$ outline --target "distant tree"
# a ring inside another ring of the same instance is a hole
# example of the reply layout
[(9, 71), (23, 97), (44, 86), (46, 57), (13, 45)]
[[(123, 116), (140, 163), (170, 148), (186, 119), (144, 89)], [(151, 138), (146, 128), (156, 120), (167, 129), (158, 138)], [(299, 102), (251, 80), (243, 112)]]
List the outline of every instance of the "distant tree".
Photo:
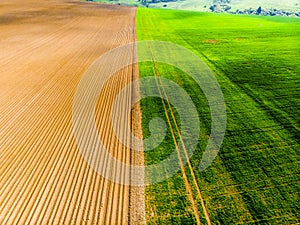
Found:
[(256, 12), (256, 14), (261, 14), (262, 10), (261, 6), (259, 6)]
[(222, 8), (224, 8), (224, 11), (228, 11), (232, 8), (230, 7), (232, 6), (226, 5)]
[(208, 8), (212, 11), (216, 10), (215, 9), (216, 5), (213, 5)]

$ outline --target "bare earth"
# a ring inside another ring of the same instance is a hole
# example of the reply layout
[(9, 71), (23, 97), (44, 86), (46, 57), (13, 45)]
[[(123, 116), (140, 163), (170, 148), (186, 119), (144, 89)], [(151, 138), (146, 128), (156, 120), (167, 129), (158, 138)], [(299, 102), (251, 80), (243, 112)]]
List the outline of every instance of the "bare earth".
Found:
[[(145, 224), (143, 193), (143, 189), (115, 184), (103, 178), (90, 168), (82, 156), (72, 132), (72, 105), (75, 92), (80, 79), (89, 66), (100, 56), (110, 49), (135, 40), (135, 8), (62, 0), (1, 0), (0, 5), (0, 224), (47, 224), (51, 225), (74, 224)], [(116, 74), (107, 84), (98, 101), (95, 118), (100, 138), (105, 138), (105, 145), (114, 146), (111, 153), (117, 158), (127, 163), (142, 164), (143, 158), (134, 154), (119, 143), (113, 133), (109, 120), (109, 112), (111, 101), (125, 84), (138, 77), (137, 66), (129, 66)], [(140, 125), (140, 113), (138, 107), (132, 113), (132, 124), (137, 136), (141, 136)], [(133, 93), (137, 94), (136, 90), (124, 97), (124, 105)], [(132, 57), (136, 52), (130, 52), (127, 57)]]

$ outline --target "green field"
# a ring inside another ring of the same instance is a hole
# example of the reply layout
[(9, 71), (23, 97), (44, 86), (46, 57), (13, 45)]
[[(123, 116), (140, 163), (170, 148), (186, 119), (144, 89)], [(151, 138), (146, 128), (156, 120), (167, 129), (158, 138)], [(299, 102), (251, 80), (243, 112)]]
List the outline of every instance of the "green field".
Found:
[[(199, 186), (212, 224), (300, 224), (300, 177), (299, 173), (300, 147), (300, 115), (299, 111), (300, 101), (300, 20), (292, 18), (244, 16), (169, 10), (141, 9), (137, 13), (137, 32), (138, 40), (161, 40), (176, 43), (191, 50), (204, 60), (214, 73), (224, 93), (227, 112), (227, 130), (221, 150), (212, 165), (202, 173), (197, 170), (209, 137), (211, 121), (209, 108), (205, 97), (194, 81), (180, 70), (162, 63), (139, 63), (140, 77), (156, 75), (171, 79), (183, 87), (189, 94), (197, 107), (201, 123), (201, 134), (197, 149), (190, 161), (198, 184), (193, 183), (193, 174), (187, 164), (185, 168), (185, 173), (190, 184), (195, 203), (192, 202), (185, 183), (184, 172), (180, 172), (166, 181), (146, 187), (146, 215), (148, 224), (197, 224), (197, 210), (202, 224), (207, 224), (200, 198), (195, 186)], [(159, 116), (165, 120), (172, 117), (172, 111), (178, 121), (176, 109), (160, 99), (153, 97), (141, 100), (141, 107), (143, 115), (143, 133), (145, 138), (150, 135), (148, 125), (152, 117)], [(145, 164), (152, 164), (166, 158), (174, 148), (174, 140), (170, 127), (164, 140), (154, 151), (145, 152)], [(171, 127), (177, 127), (172, 119)], [(178, 130), (173, 133), (178, 138)]]

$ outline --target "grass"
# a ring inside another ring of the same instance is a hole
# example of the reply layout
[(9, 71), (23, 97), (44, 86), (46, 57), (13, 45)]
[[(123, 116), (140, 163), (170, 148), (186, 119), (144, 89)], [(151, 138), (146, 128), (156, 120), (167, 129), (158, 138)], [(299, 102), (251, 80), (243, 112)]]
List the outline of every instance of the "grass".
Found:
[[(205, 98), (193, 80), (181, 71), (165, 64), (157, 64), (157, 69), (162, 76), (171, 79), (184, 87), (191, 96), (199, 113), (201, 124), (201, 137), (196, 151), (191, 160), (194, 171), (213, 224), (296, 224), (300, 222), (299, 194), (300, 190), (299, 162), (300, 156), (300, 130), (299, 126), (300, 84), (300, 20), (294, 18), (246, 16), (204, 13), (169, 10), (145, 9), (139, 8), (137, 14), (137, 30), (138, 40), (162, 40), (177, 43), (193, 51), (208, 64), (215, 74), (224, 94), (227, 110), (227, 130), (223, 145), (217, 157), (211, 166), (201, 173), (197, 169), (208, 139), (210, 127), (209, 107)], [(195, 224), (196, 220), (192, 206), (187, 194), (182, 172), (165, 181), (146, 188), (146, 211), (148, 224)], [(153, 116), (161, 116), (166, 122), (166, 114), (161, 100), (157, 98), (148, 98), (141, 101), (143, 117), (143, 131), (145, 137), (150, 136), (148, 124)], [(165, 158), (175, 147), (169, 128), (166, 137), (162, 144), (152, 151), (145, 153), (146, 164), (151, 164)], [(140, 77), (153, 76), (154, 66), (150, 63), (139, 63)], [(200, 202), (195, 191), (195, 185), (191, 184), (202, 223), (206, 224)], [(186, 165), (188, 180), (192, 183), (191, 173)]]

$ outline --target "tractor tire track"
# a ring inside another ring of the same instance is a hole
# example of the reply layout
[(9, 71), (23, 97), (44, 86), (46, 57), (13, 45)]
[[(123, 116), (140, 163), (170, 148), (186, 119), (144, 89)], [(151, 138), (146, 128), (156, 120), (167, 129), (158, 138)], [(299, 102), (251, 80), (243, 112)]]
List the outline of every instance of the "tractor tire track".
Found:
[[(188, 152), (186, 148), (179, 128), (178, 123), (175, 116), (173, 108), (170, 103), (169, 99), (162, 80), (160, 74), (158, 66), (156, 62), (155, 55), (152, 54), (151, 48), (152, 47), (148, 46), (149, 51), (152, 57), (152, 66), (154, 73), (156, 84), (162, 99), (166, 98), (167, 104), (163, 99), (162, 102), (172, 135), (178, 154), (179, 161), (181, 166), (181, 170), (184, 178), (189, 199), (192, 204), (194, 213), (197, 223), (197, 224), (201, 224), (200, 215), (198, 209), (197, 203), (195, 197), (199, 197), (201, 203), (201, 207), (208, 225), (212, 224), (208, 211), (205, 205), (205, 202), (195, 175), (194, 170), (189, 159)], [(180, 146), (181, 146), (188, 165), (189, 171), (192, 177), (192, 182), (189, 181), (185, 167), (183, 163)], [(197, 192), (197, 196), (194, 196), (192, 186), (196, 187)], [(180, 144), (178, 143), (177, 138), (177, 134), (180, 140)], [(171, 118), (169, 115), (168, 110), (171, 114)]]

